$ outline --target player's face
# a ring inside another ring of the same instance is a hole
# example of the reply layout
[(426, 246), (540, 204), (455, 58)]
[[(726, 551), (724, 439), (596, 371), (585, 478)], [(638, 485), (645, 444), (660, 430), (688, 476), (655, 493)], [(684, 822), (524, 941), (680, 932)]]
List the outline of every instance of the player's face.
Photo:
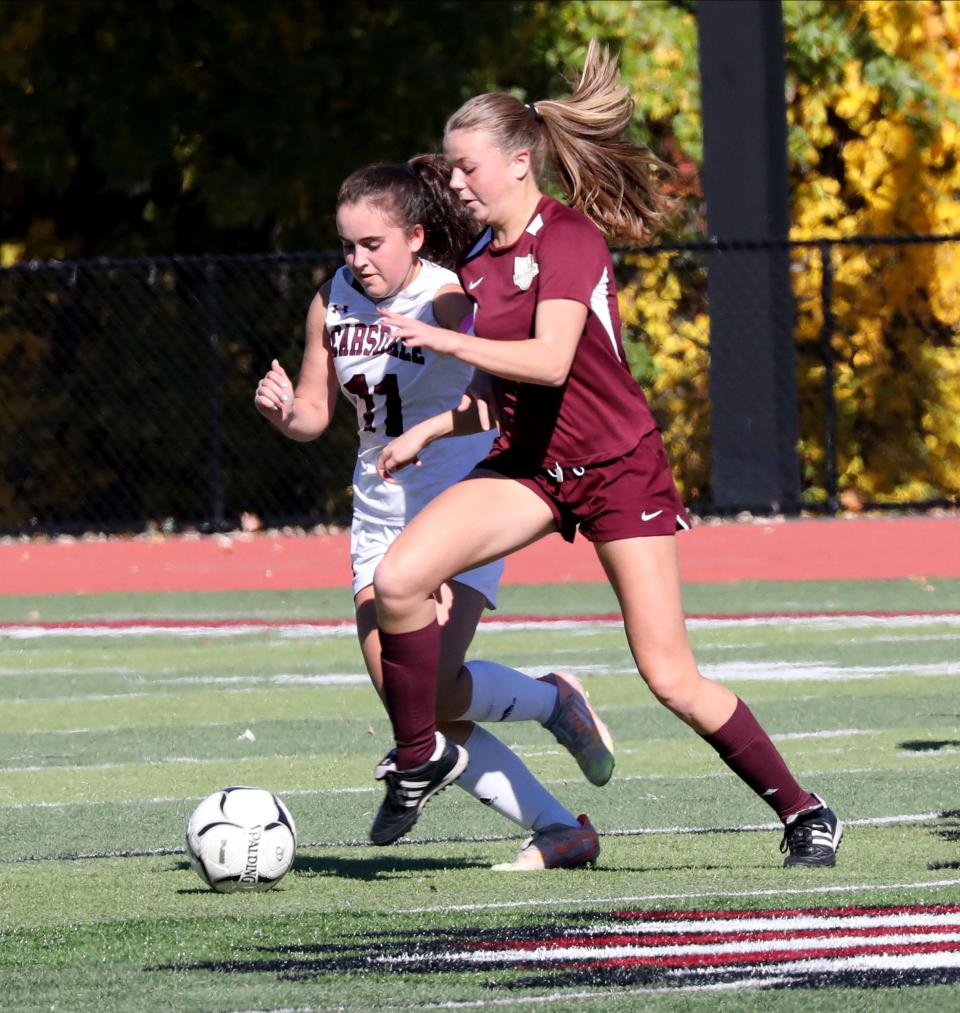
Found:
[(520, 192), (520, 179), (515, 158), (502, 152), (497, 146), (491, 134), (483, 129), (452, 131), (445, 136), (444, 153), (453, 168), (450, 184), (471, 213), (479, 222), (495, 226), (508, 220)]
[(394, 295), (405, 287), (416, 273), (419, 261), (417, 254), (423, 244), (424, 234), (421, 224), (407, 229), (393, 222), (388, 214), (367, 200), (352, 204), (341, 205), (337, 211), (337, 225), (346, 264), (371, 300), (378, 301)]

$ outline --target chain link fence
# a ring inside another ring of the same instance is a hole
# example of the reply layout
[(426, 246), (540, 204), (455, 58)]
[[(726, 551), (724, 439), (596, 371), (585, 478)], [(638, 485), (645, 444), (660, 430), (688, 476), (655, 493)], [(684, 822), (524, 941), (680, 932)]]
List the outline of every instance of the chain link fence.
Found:
[[(21, 264), (0, 271), (0, 529), (3, 533), (166, 530), (235, 528), (245, 512), (269, 526), (344, 523), (348, 518), (357, 421), (343, 398), (331, 428), (320, 440), (304, 445), (283, 438), (252, 406), (255, 384), (276, 356), (294, 376), (301, 361), (305, 312), (316, 289), (340, 262), (337, 253), (166, 258)], [(829, 512), (858, 500), (859, 506), (956, 504), (960, 493), (960, 429), (960, 395), (960, 236), (818, 240), (788, 244), (791, 283), (780, 317), (793, 322), (800, 429), (798, 461), (803, 506)], [(739, 250), (782, 252), (785, 244), (674, 244), (618, 254), (627, 352), (661, 423), (683, 493), (697, 513), (712, 511), (708, 271), (723, 271)], [(741, 283), (745, 319), (750, 318), (750, 281)]]

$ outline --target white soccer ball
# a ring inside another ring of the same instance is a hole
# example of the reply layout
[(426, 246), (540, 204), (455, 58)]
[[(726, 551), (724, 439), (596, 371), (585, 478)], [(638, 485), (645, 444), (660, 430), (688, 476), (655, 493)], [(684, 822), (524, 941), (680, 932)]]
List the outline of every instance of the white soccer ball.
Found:
[(235, 785), (213, 793), (199, 804), (188, 821), (186, 833), (186, 850), (191, 866), (206, 883), (218, 892), (262, 891), (274, 887), (292, 866), (297, 844), (297, 834), (292, 816), (282, 801), (269, 790)]

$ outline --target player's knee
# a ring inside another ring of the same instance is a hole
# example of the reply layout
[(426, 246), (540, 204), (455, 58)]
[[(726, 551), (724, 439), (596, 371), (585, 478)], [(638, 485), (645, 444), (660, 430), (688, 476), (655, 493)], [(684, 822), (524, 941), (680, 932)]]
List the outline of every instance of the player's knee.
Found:
[(392, 606), (402, 600), (405, 596), (404, 592), (407, 582), (402, 567), (394, 565), (388, 556), (381, 560), (375, 571), (373, 581), (375, 597), (380, 606)]
[(402, 610), (411, 603), (422, 599), (425, 595), (412, 569), (405, 564), (403, 559), (391, 558), (389, 551), (377, 566), (373, 580), (375, 597), (379, 605), (391, 612)]
[(667, 670), (659, 670), (648, 667), (641, 672), (650, 690), (661, 704), (683, 720), (688, 721), (694, 710), (697, 696), (696, 680), (679, 676), (675, 673)]

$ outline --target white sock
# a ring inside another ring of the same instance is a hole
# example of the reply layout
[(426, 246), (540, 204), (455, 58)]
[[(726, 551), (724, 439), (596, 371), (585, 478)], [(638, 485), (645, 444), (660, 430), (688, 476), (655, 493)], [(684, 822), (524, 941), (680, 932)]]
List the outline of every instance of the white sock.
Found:
[(537, 831), (552, 825), (577, 826), (577, 820), (534, 776), (519, 757), (501, 741), (483, 728), (476, 726), (465, 744), (469, 757), (469, 765), (456, 783), (482, 803), (529, 831)]
[(497, 722), (534, 720), (543, 724), (551, 717), (557, 698), (556, 687), (528, 676), (514, 669), (486, 660), (474, 660), (465, 664), (472, 678), (472, 697), (468, 709), (459, 719), (480, 722)]

